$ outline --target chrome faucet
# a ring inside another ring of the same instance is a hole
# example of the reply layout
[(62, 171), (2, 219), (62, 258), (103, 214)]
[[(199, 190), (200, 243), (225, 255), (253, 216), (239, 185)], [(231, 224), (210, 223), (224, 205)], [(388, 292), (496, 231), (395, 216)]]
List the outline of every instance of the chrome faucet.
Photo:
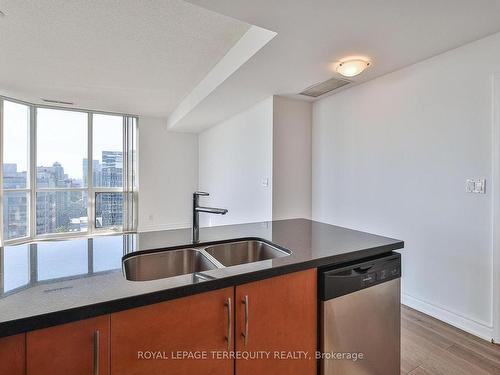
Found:
[(199, 206), (199, 196), (208, 196), (210, 193), (197, 191), (193, 193), (193, 214), (192, 235), (193, 243), (199, 243), (199, 213), (202, 212), (216, 214), (224, 215), (229, 211), (226, 209), (214, 208)]

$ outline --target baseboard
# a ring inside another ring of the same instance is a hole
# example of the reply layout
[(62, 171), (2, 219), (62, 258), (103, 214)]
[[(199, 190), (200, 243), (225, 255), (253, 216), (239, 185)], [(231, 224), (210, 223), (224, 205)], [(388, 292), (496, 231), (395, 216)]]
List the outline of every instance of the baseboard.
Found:
[(472, 320), (440, 307), (403, 293), (402, 296), (402, 303), (407, 306), (426, 314), (451, 325), (476, 336), (491, 342), (493, 335), (493, 328), (482, 323)]
[(191, 227), (191, 223), (171, 223), (170, 224), (166, 224), (144, 225), (140, 225), (138, 229), (138, 232), (145, 232), (160, 231), (176, 229), (180, 229), (189, 228)]

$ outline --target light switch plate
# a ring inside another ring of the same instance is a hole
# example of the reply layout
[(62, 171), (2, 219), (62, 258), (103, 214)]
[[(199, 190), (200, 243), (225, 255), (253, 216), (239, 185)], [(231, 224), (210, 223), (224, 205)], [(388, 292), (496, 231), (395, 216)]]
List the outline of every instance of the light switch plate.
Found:
[(469, 193), (485, 194), (486, 183), (485, 179), (467, 179), (466, 182), (466, 192)]

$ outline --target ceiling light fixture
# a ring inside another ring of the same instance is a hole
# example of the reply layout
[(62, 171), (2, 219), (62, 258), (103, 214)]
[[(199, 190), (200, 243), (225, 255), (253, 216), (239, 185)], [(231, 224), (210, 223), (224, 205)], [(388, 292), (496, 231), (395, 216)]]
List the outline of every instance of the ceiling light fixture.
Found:
[(6, 14), (2, 11), (0, 9), (0, 17), (4, 17)]
[(348, 77), (353, 77), (363, 72), (367, 68), (372, 64), (370, 62), (362, 59), (352, 59), (350, 60), (346, 60), (339, 63), (336, 68), (336, 71), (343, 76)]

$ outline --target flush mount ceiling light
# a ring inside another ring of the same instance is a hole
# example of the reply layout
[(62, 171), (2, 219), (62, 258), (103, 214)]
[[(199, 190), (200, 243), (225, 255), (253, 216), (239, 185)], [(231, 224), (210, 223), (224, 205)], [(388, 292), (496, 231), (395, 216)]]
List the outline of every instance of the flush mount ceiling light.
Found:
[(366, 68), (370, 66), (371, 62), (361, 59), (352, 59), (350, 60), (346, 60), (339, 63), (336, 68), (336, 71), (340, 74), (346, 77), (353, 77), (363, 72)]

